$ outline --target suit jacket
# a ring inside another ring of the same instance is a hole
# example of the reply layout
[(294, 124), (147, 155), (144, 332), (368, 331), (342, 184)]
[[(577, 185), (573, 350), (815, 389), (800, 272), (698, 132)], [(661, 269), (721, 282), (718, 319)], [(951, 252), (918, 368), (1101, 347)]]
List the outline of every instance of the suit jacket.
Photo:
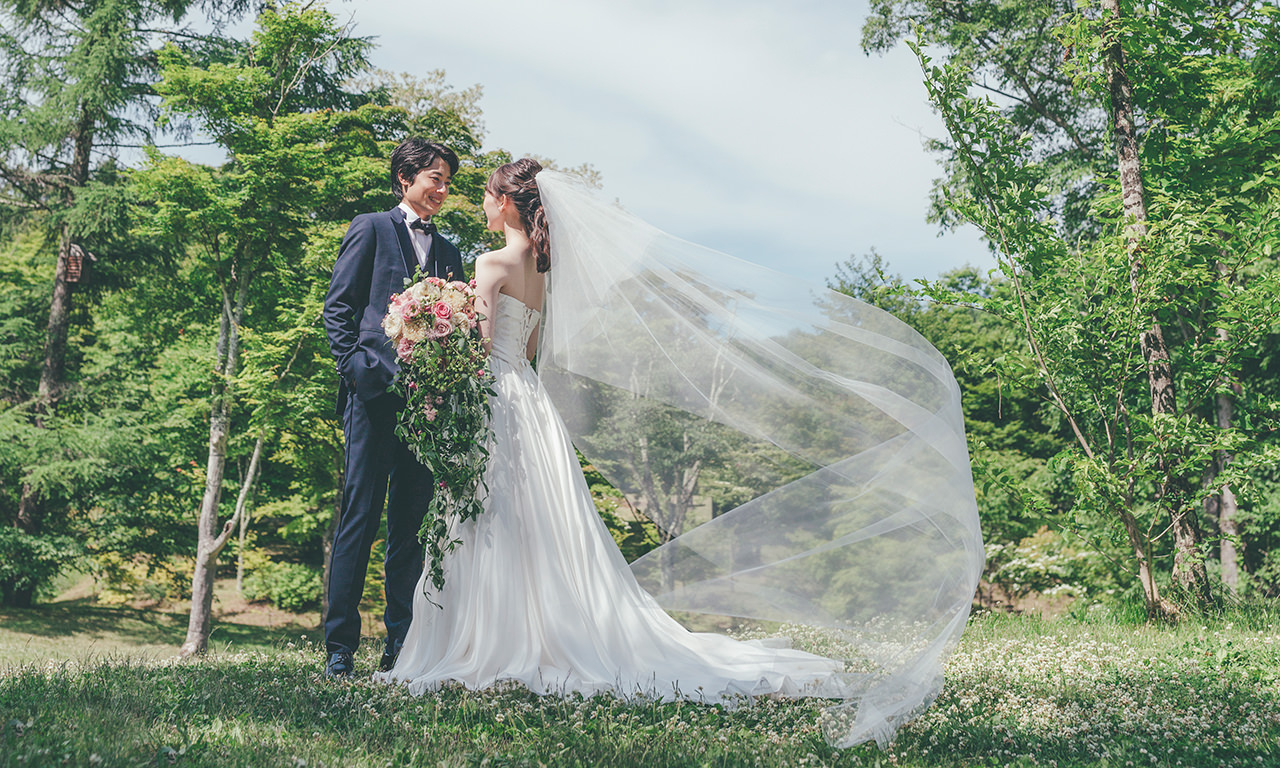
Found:
[[(417, 266), (416, 255), (407, 230), (404, 211), (397, 206), (389, 211), (359, 215), (352, 221), (340, 247), (323, 309), (323, 321), (341, 380), (336, 413), (343, 414), (348, 396), (353, 392), (361, 401), (369, 401), (387, 392), (397, 370), (396, 356), (381, 326), (391, 296), (403, 290), (405, 280)], [(437, 232), (432, 237), (427, 262), (428, 274), (449, 279), (466, 280), (460, 251)]]

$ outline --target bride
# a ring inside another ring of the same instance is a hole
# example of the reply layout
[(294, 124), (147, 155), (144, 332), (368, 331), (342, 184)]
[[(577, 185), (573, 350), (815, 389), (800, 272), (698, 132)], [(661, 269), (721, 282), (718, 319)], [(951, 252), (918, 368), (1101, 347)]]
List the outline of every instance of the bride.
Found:
[[(406, 685), (415, 695), (455, 682), (476, 690), (511, 679), (540, 694), (580, 693), (714, 702), (746, 695), (814, 696), (838, 699), (822, 718), (828, 740), (842, 747), (874, 738), (882, 744), (941, 690), (941, 664), (959, 638), (983, 560), (956, 385), (944, 360), (911, 329), (867, 305), (670, 237), (639, 221), (570, 177), (524, 159), (500, 167), (489, 179), (483, 206), (489, 229), (505, 233), (506, 246), (476, 259), (475, 282), (495, 386), (485, 512), (453, 532), (463, 542), (445, 557), (443, 592), (419, 583), (411, 627), (394, 668), (376, 678)], [(575, 452), (575, 444), (616, 485), (641, 499), (668, 542), (629, 566), (598, 514)], [(792, 649), (785, 640), (747, 641), (684, 629), (663, 608), (764, 620), (784, 634), (804, 635), (809, 650)], [(691, 519), (696, 484), (711, 473), (748, 501), (695, 527)]]

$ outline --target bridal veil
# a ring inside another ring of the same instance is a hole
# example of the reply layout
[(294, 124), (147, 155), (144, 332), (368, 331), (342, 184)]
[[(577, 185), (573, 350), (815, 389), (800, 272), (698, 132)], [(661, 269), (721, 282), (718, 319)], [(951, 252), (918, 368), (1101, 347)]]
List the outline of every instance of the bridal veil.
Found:
[(898, 727), (932, 701), (941, 688), (943, 663), (963, 631), (984, 558), (957, 384), (945, 359), (914, 330), (883, 311), (833, 291), (677, 238), (653, 228), (569, 175), (544, 169), (537, 179), (550, 230), (552, 260), (538, 372), (582, 453), (672, 538), (631, 565), (641, 584), (667, 609), (813, 627), (818, 653), (845, 661), (838, 687), (848, 693), (823, 713), (827, 741), (842, 747), (873, 739), (886, 745)]

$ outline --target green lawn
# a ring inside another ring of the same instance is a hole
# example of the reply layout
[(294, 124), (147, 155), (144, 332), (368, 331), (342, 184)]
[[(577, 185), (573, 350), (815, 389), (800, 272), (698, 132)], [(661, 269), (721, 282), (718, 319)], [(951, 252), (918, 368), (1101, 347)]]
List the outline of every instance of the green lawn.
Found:
[[(355, 766), (417, 765), (839, 766), (1259, 766), (1280, 766), (1280, 632), (1271, 613), (1168, 628), (1105, 619), (1044, 621), (1012, 616), (976, 617), (949, 666), (947, 688), (933, 707), (904, 729), (886, 752), (871, 745), (840, 751), (826, 747), (815, 727), (821, 703), (764, 701), (732, 711), (694, 704), (627, 704), (608, 697), (539, 699), (520, 689), (475, 693), (454, 689), (418, 698), (369, 680), (338, 684), (321, 678), (315, 634), (283, 629), (219, 627), (218, 649), (199, 661), (178, 661), (168, 656), (186, 628), (180, 617), (78, 605), (0, 612), (0, 653), (22, 653), (19, 664), (0, 662), (0, 766), (64, 765)], [(357, 661), (363, 673), (376, 663), (377, 643), (368, 643)], [(87, 657), (65, 662), (67, 648), (80, 648)]]
[[(126, 658), (136, 660), (158, 660), (173, 656), (185, 638), (188, 616), (184, 613), (117, 607), (105, 607), (77, 601), (45, 604), (26, 610), (0, 608), (0, 667), (63, 660), (83, 660), (101, 657)], [(223, 621), (215, 621), (209, 644), (217, 652), (239, 650), (271, 650), (287, 639), (313, 641), (321, 636), (313, 626), (293, 622), (272, 626)]]

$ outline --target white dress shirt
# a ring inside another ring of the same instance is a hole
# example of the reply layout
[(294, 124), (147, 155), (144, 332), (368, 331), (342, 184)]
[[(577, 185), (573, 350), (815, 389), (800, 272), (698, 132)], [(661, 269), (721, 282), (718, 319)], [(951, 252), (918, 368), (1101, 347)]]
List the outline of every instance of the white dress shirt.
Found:
[(420, 218), (409, 205), (402, 201), (398, 206), (405, 214), (404, 226), (408, 229), (410, 240), (413, 245), (418, 265), (421, 269), (426, 270), (429, 251), (431, 246), (431, 236), (424, 232), (409, 227)]

